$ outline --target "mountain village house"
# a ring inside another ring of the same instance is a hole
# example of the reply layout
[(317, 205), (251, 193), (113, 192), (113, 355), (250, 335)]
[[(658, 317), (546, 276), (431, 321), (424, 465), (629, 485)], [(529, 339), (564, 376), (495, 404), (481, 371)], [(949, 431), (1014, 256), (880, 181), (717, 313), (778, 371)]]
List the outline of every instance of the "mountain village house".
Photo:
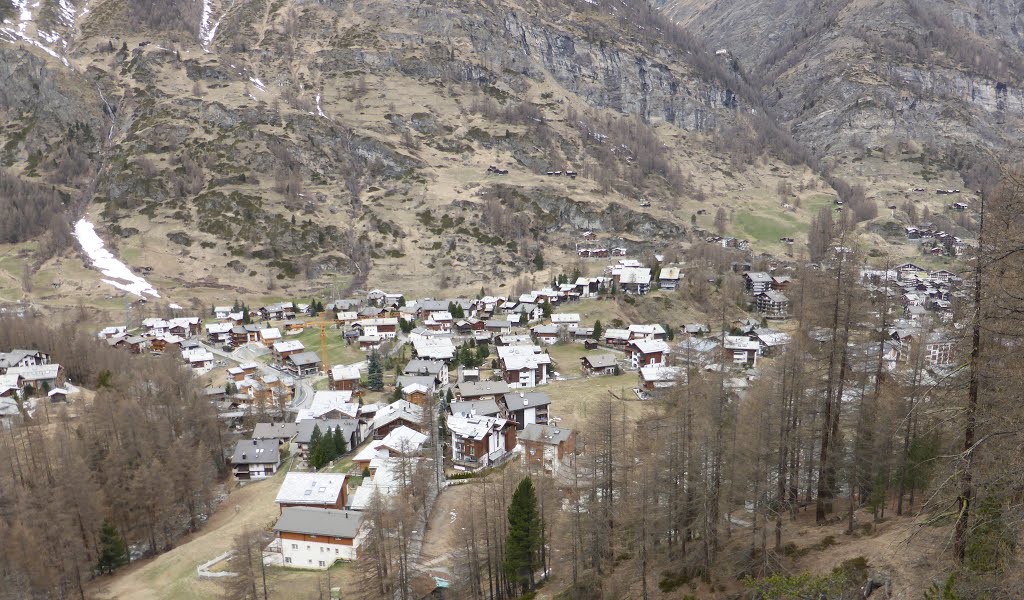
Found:
[(500, 418), (476, 416), (472, 417), (453, 416), (447, 416), (447, 427), (451, 434), (452, 459), (457, 468), (475, 470), (503, 461), (516, 445), (516, 429), (515, 422)]
[(357, 511), (300, 506), (290, 506), (283, 509), (273, 531), (277, 534), (285, 565), (292, 567), (325, 570), (339, 560), (351, 561), (358, 559), (358, 550), (367, 534), (363, 525), (364, 513)]
[(541, 471), (549, 475), (556, 476), (564, 469), (571, 468), (575, 456), (576, 434), (571, 430), (547, 425), (531, 424), (526, 426), (518, 435), (518, 439), (523, 447), (523, 459), (528, 471)]
[(233, 476), (239, 481), (264, 479), (275, 474), (280, 464), (280, 454), (278, 440), (240, 440), (237, 444), (230, 460)]

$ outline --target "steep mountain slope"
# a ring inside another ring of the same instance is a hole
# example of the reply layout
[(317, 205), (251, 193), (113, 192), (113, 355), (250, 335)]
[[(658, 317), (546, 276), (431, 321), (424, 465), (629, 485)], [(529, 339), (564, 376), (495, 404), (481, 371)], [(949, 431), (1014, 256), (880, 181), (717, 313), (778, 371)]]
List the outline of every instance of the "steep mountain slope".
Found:
[(909, 143), (928, 150), (927, 155), (948, 160), (950, 166), (959, 168), (962, 155), (989, 151), (1008, 153), (1020, 147), (1018, 132), (1024, 119), (1024, 21), (1019, 3), (1007, 1), (956, 0), (952, 2), (929, 0), (829, 0), (825, 2), (786, 2), (778, 0), (658, 0), (660, 10), (687, 29), (697, 32), (735, 59), (734, 65), (759, 87), (776, 117), (789, 126), (797, 138), (818, 154), (835, 158), (852, 148), (877, 148)]
[[(127, 263), (152, 269), (147, 278), (160, 290), (189, 288), (179, 300), (231, 296), (241, 290), (268, 292), (287, 281), (291, 293), (334, 286), (386, 284), (423, 292), (505, 286), (542, 261), (564, 265), (573, 259), (580, 232), (593, 229), (611, 242), (621, 239), (637, 254), (674, 248), (694, 223), (709, 228), (716, 207), (779, 221), (762, 243), (777, 248), (779, 231), (798, 234), (832, 191), (808, 170), (741, 146), (753, 137), (744, 101), (725, 84), (690, 64), (687, 50), (671, 42), (641, 0), (612, 5), (532, 2), (400, 2), (389, 0), (346, 2), (48, 0), (32, 6), (15, 0), (0, 31), (0, 161), (11, 175), (60, 190), (71, 215), (86, 214), (100, 225)], [(35, 262), (53, 304), (70, 291), (100, 301), (109, 288), (66, 286), (68, 261)], [(776, 193), (780, 181), (797, 181), (805, 207), (781, 216)], [(545, 174), (569, 169), (579, 172), (578, 179)], [(26, 293), (11, 286), (3, 296), (12, 300)], [(509, 174), (489, 173), (490, 164)]]

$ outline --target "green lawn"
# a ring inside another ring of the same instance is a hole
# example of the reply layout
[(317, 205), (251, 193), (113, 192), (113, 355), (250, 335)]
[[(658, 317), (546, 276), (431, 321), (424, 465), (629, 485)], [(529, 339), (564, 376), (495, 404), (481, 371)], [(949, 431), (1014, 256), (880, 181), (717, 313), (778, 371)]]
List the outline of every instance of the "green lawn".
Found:
[(565, 427), (577, 429), (587, 421), (588, 406), (599, 401), (605, 401), (609, 396), (609, 392), (627, 398), (626, 407), (629, 415), (634, 418), (643, 410), (644, 404), (638, 401), (633, 401), (632, 389), (638, 385), (638, 374), (633, 371), (626, 371), (618, 376), (596, 376), (556, 382), (537, 388), (538, 391), (546, 392), (552, 400), (550, 415), (563, 419), (558, 423)]
[[(328, 358), (327, 363), (330, 365), (349, 364), (366, 360), (366, 355), (355, 344), (349, 345), (343, 341), (340, 330), (328, 328), (327, 333), (327, 348)], [(298, 335), (284, 335), (284, 340), (297, 340), (303, 343), (307, 351), (315, 352), (319, 355), (320, 351), (320, 327), (310, 327)]]

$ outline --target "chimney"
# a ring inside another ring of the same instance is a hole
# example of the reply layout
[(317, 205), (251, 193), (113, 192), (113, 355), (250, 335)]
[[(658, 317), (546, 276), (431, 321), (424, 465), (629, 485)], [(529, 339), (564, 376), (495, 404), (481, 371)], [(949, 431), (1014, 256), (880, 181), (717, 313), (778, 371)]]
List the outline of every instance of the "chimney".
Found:
[(253, 445), (256, 446), (258, 442), (254, 439), (255, 440), (251, 440), (253, 441)]
[(244, 453), (243, 452), (241, 457), (244, 461), (246, 458), (246, 454)]

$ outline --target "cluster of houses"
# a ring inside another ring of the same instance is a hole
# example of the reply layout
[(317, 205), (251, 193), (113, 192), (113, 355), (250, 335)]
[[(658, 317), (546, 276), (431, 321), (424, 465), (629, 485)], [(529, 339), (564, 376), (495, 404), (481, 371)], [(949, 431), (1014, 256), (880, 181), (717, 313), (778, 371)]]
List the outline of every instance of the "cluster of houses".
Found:
[(928, 255), (939, 256), (962, 256), (969, 245), (963, 239), (940, 229), (931, 223), (919, 225), (906, 227), (905, 230), (907, 239), (919, 243), (923, 252)]
[(933, 315), (939, 322), (951, 322), (954, 315), (954, 300), (964, 294), (957, 287), (961, 280), (955, 273), (945, 269), (929, 270), (913, 263), (905, 263), (895, 267), (887, 274), (883, 272), (874, 272), (866, 274), (872, 285), (880, 285), (885, 278), (899, 295), (906, 319), (913, 322), (922, 321)]
[(67, 400), (68, 390), (62, 387), (65, 381), (64, 371), (60, 365), (52, 362), (49, 354), (34, 349), (13, 349), (7, 352), (0, 352), (0, 423), (22, 414), (21, 405), (26, 405), (26, 410), (30, 410), (36, 396), (45, 396), (50, 402), (59, 402)]

